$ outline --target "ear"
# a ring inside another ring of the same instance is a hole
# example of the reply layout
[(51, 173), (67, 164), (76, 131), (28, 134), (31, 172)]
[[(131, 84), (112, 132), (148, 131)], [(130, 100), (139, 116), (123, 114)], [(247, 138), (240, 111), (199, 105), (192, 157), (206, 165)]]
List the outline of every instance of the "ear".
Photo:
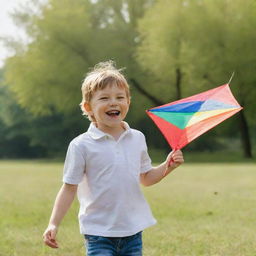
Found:
[(126, 100), (128, 101), (128, 105), (130, 105), (131, 101), (131, 97), (130, 97)]
[(87, 102), (85, 102), (84, 105), (85, 110), (89, 113), (91, 111), (91, 107), (89, 103)]

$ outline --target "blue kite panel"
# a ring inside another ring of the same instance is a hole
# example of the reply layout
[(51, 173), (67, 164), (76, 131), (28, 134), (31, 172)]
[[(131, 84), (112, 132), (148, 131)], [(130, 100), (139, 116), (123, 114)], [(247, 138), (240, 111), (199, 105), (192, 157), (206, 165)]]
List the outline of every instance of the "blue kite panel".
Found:
[(180, 103), (168, 106), (162, 107), (156, 109), (152, 109), (149, 111), (154, 112), (184, 112), (182, 113), (191, 112), (198, 112), (204, 102), (205, 101), (192, 101), (190, 102)]

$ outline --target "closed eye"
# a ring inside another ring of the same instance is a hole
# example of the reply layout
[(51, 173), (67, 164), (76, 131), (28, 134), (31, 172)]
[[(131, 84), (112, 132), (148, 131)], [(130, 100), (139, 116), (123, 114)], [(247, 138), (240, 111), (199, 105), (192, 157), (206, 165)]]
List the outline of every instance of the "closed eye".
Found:
[(99, 98), (99, 100), (107, 100), (109, 98), (107, 97), (103, 97)]

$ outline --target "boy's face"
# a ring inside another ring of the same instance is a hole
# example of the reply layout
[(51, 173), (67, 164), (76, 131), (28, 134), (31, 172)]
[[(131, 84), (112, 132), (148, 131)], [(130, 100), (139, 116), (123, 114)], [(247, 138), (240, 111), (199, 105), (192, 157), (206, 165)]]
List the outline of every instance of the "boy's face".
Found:
[(88, 113), (93, 116), (97, 124), (98, 128), (103, 130), (107, 128), (121, 128), (121, 123), (124, 119), (128, 111), (129, 107), (130, 101), (127, 96), (124, 88), (121, 88), (115, 85), (110, 85), (105, 88), (101, 90), (96, 91), (93, 95), (91, 100), (89, 104), (85, 102), (85, 107)]

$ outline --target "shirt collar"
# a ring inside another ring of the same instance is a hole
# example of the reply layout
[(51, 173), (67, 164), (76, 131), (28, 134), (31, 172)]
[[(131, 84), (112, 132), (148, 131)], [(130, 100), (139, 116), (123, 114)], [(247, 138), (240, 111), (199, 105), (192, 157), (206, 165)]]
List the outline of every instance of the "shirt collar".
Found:
[[(97, 128), (95, 124), (92, 121), (91, 123), (87, 131), (87, 132), (90, 136), (92, 138), (96, 140), (100, 139), (104, 137), (109, 137), (109, 136), (113, 137), (107, 133), (104, 132)], [(122, 121), (122, 124), (125, 130), (123, 134), (122, 135), (123, 137), (125, 133), (126, 134), (130, 133), (130, 129), (131, 130), (127, 122)]]

